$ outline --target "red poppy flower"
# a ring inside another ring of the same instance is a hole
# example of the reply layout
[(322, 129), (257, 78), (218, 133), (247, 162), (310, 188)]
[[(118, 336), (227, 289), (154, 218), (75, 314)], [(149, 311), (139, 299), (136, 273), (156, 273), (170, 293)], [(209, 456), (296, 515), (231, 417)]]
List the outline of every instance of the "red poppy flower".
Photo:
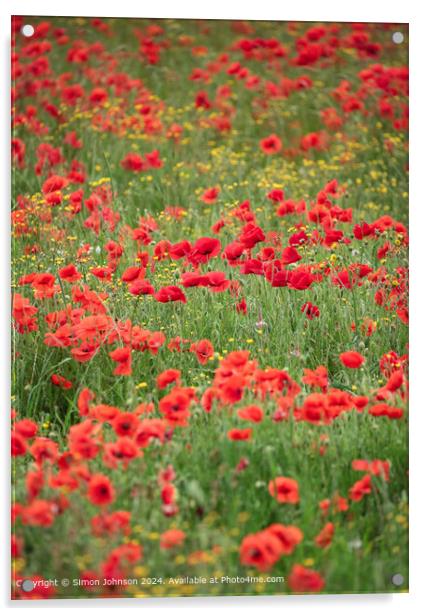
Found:
[(178, 260), (190, 254), (192, 247), (191, 243), (187, 239), (182, 241), (175, 244), (171, 244), (169, 248), (169, 252), (170, 258), (174, 260)]
[(113, 374), (116, 375), (131, 375), (132, 373), (131, 363), (132, 359), (131, 348), (127, 347), (118, 348), (113, 351), (109, 353), (109, 355), (113, 361), (117, 363), (117, 367), (114, 369)]
[(235, 308), (237, 312), (243, 314), (247, 314), (247, 304), (245, 299), (243, 298), (241, 301), (236, 304)]
[(71, 131), (65, 135), (64, 139), (64, 143), (69, 144), (72, 148), (76, 149), (80, 149), (83, 147), (83, 143), (81, 139), (79, 139), (76, 131)]
[(240, 418), (251, 422), (258, 423), (263, 420), (263, 413), (262, 409), (254, 405), (252, 405), (239, 409), (237, 413)]
[(186, 288), (201, 286), (207, 286), (208, 283), (207, 274), (202, 274), (195, 272), (183, 272), (181, 279), (181, 284)]
[(264, 153), (269, 155), (278, 153), (282, 148), (282, 142), (278, 136), (274, 134), (264, 138), (260, 141), (260, 146)]
[(346, 351), (348, 352), (341, 353), (339, 357), (343, 365), (348, 368), (355, 369), (359, 368), (365, 361), (365, 358), (359, 353), (355, 351)]
[(169, 384), (177, 382), (179, 384), (180, 380), (181, 372), (182, 371), (173, 369), (168, 369), (159, 374), (156, 381), (158, 389), (165, 389)]
[(102, 88), (97, 87), (93, 89), (89, 95), (89, 101), (93, 104), (99, 105), (103, 103), (108, 99), (108, 95), (106, 91)]
[(311, 149), (319, 150), (323, 149), (325, 145), (326, 135), (324, 132), (318, 131), (320, 132), (315, 132), (309, 133), (305, 135), (301, 138), (300, 144), (302, 149), (303, 150), (307, 151)]
[(280, 503), (286, 503), (297, 504), (299, 501), (299, 490), (298, 483), (296, 480), (286, 477), (280, 476), (269, 482), (268, 488), (270, 495), (276, 499)]
[(139, 172), (145, 170), (147, 167), (146, 163), (140, 155), (136, 153), (128, 153), (121, 162), (123, 169), (135, 172)]
[(89, 482), (88, 489), (88, 498), (90, 502), (96, 505), (101, 506), (111, 504), (115, 499), (115, 491), (109, 478), (101, 473), (97, 473), (92, 476)]
[(42, 187), (42, 191), (44, 195), (56, 192), (61, 190), (68, 185), (68, 180), (61, 176), (56, 175), (52, 175), (43, 183)]
[(282, 260), (283, 265), (287, 265), (298, 261), (302, 259), (301, 255), (300, 255), (294, 247), (290, 246), (285, 248), (282, 253), (281, 262)]
[(18, 537), (14, 534), (12, 534), (11, 537), (11, 554), (12, 558), (20, 558), (22, 555), (23, 542), (22, 539)]
[(198, 239), (195, 243), (191, 252), (188, 257), (189, 261), (195, 266), (199, 264), (207, 263), (211, 259), (218, 255), (221, 249), (221, 242), (217, 238), (203, 237)]
[(353, 400), (354, 405), (357, 410), (357, 411), (362, 412), (362, 411), (368, 403), (370, 399), (366, 396), (355, 396), (354, 395)]
[(26, 476), (25, 483), (29, 500), (32, 500), (37, 497), (43, 487), (45, 480), (43, 472), (41, 469), (34, 471), (28, 471)]
[(176, 490), (175, 486), (171, 483), (169, 482), (165, 482), (167, 483), (164, 483), (161, 489), (161, 497), (162, 501), (165, 505), (169, 505), (173, 503), (175, 501), (176, 497)]
[(314, 278), (310, 272), (305, 269), (299, 268), (294, 270), (289, 273), (288, 286), (293, 289), (302, 290), (308, 289), (312, 284), (314, 282)]
[(59, 275), (61, 279), (66, 281), (69, 282), (74, 282), (78, 281), (81, 277), (81, 275), (77, 270), (74, 264), (70, 264), (70, 265), (64, 267), (59, 270)]
[(251, 428), (241, 429), (236, 429), (236, 428), (228, 431), (227, 435), (230, 440), (237, 441), (242, 441), (249, 440), (251, 439), (253, 430)]
[(240, 460), (235, 468), (236, 472), (240, 473), (241, 472), (245, 470), (249, 465), (249, 460), (246, 458), (244, 457), (240, 459)]
[(129, 412), (123, 412), (116, 415), (111, 424), (116, 434), (121, 437), (124, 436), (129, 436), (133, 435), (136, 431), (138, 426), (139, 421), (136, 415)]
[(214, 348), (211, 342), (207, 338), (194, 343), (190, 347), (190, 352), (195, 353), (198, 360), (201, 365), (205, 365), (210, 359), (214, 357)]
[(327, 522), (320, 532), (315, 538), (315, 542), (319, 548), (327, 548), (331, 544), (334, 534), (334, 524), (330, 522)]
[(56, 508), (54, 502), (42, 499), (38, 499), (32, 501), (29, 505), (22, 510), (21, 517), (23, 525), (48, 527), (52, 526), (55, 519), (55, 512)]
[(372, 490), (371, 477), (368, 473), (363, 478), (354, 483), (354, 484), (349, 491), (349, 495), (350, 499), (355, 501), (359, 501), (366, 495), (370, 494)]
[(278, 203), (283, 201), (285, 197), (285, 192), (281, 189), (273, 189), (267, 194), (267, 198), (273, 201)]
[(187, 300), (185, 295), (179, 287), (172, 285), (160, 288), (154, 295), (156, 300), (161, 303), (165, 303), (179, 301), (185, 303)]
[(116, 468), (120, 462), (125, 470), (130, 461), (141, 455), (137, 445), (133, 438), (125, 436), (117, 438), (118, 441), (106, 443), (104, 447), (104, 453), (103, 460), (106, 466), (112, 468)]
[(388, 391), (394, 393), (402, 387), (404, 383), (404, 373), (402, 369), (396, 371), (391, 374), (384, 388)]
[(264, 531), (255, 534), (247, 535), (243, 540), (240, 547), (240, 560), (243, 565), (256, 567), (260, 571), (267, 571), (272, 568), (282, 555), (282, 545), (279, 539), (272, 533)]
[(386, 460), (382, 460), (376, 459), (370, 461), (366, 460), (357, 459), (352, 461), (352, 468), (357, 471), (360, 471), (370, 473), (374, 475), (380, 476), (387, 481), (389, 480), (390, 466), (390, 462)]
[(42, 272), (44, 273), (35, 274), (32, 281), (32, 286), (34, 290), (34, 294), (37, 299), (44, 299), (52, 297), (57, 293), (60, 287), (54, 284), (55, 282), (55, 277), (51, 274), (47, 272)]
[(138, 446), (144, 448), (148, 446), (153, 439), (157, 439), (161, 442), (164, 442), (165, 437), (168, 424), (165, 420), (157, 418), (148, 419), (141, 420), (138, 426), (135, 441)]
[(253, 248), (256, 244), (265, 240), (265, 235), (262, 229), (258, 226), (251, 222), (248, 222), (243, 228), (239, 237), (239, 241), (243, 244), (244, 248), (248, 249)]
[(189, 409), (191, 399), (187, 391), (183, 388), (175, 387), (172, 391), (161, 399), (159, 405), (159, 409), (160, 411), (171, 425), (179, 425), (183, 426), (186, 425), (190, 414)]
[(218, 221), (211, 226), (211, 231), (214, 233), (218, 234), (222, 228), (226, 225), (226, 223), (224, 219), (219, 219)]
[(281, 553), (285, 555), (292, 554), (297, 545), (303, 540), (303, 533), (298, 527), (294, 526), (286, 526), (276, 523), (278, 524), (273, 524), (266, 528), (265, 530), (272, 534), (280, 541), (281, 547)]
[(288, 578), (288, 587), (294, 592), (302, 593), (315, 592), (319, 592), (325, 587), (325, 582), (319, 573), (311, 569), (306, 568), (299, 564), (295, 564), (292, 569)]
[(35, 438), (30, 448), (30, 452), (34, 459), (38, 465), (42, 465), (44, 461), (49, 461), (50, 463), (54, 463), (58, 457), (58, 453), (59, 447), (57, 443), (50, 439), (45, 437), (39, 437)]
[(315, 370), (305, 369), (304, 371), (304, 375), (301, 380), (306, 384), (312, 387), (319, 387), (324, 393), (328, 387), (328, 372), (326, 366), (319, 366)]
[(222, 292), (229, 288), (230, 284), (230, 280), (228, 280), (223, 272), (209, 272), (206, 276), (206, 285), (210, 291), (217, 293)]
[(283, 217), (296, 213), (300, 214), (303, 210), (304, 211), (306, 206), (305, 202), (301, 201), (300, 204), (296, 203), (293, 199), (289, 199), (280, 203), (276, 211), (276, 215), (279, 217)]
[(26, 441), (23, 436), (16, 432), (12, 430), (11, 437), (11, 456), (24, 456), (27, 450), (27, 445)]
[(151, 332), (148, 338), (147, 342), (148, 350), (152, 355), (156, 355), (161, 347), (164, 343), (166, 339), (164, 334), (159, 331), (154, 331), (156, 332)]
[(320, 311), (318, 307), (314, 305), (310, 302), (306, 302), (302, 305), (301, 310), (301, 312), (305, 314), (305, 315), (309, 320), (313, 320), (314, 318), (318, 318), (320, 315)]
[(94, 356), (98, 350), (98, 346), (93, 344), (88, 343), (84, 343), (78, 347), (72, 348), (71, 353), (72, 357), (77, 361), (82, 363), (90, 361)]
[(13, 138), (11, 141), (12, 151), (12, 156), (15, 162), (16, 161), (19, 168), (23, 168), (25, 165), (25, 159), (26, 145), (21, 139), (17, 138)]
[(186, 535), (182, 530), (178, 529), (170, 529), (170, 530), (163, 532), (160, 537), (160, 545), (161, 549), (171, 549), (182, 544), (185, 539)]
[(196, 94), (195, 101), (195, 107), (197, 108), (206, 109), (210, 109), (212, 106), (212, 104), (208, 97), (208, 94), (204, 91), (200, 91)]
[(79, 424), (72, 426), (69, 433), (68, 444), (70, 453), (77, 459), (92, 459), (96, 457), (100, 449), (99, 444), (94, 431), (95, 429), (93, 422), (89, 420), (87, 420)]
[(31, 439), (37, 434), (38, 428), (37, 424), (33, 421), (26, 418), (15, 422), (13, 426), (14, 431), (20, 435), (25, 439)]
[(129, 266), (123, 273), (121, 277), (122, 280), (127, 283), (135, 280), (139, 278), (143, 278), (145, 274), (145, 270), (143, 267), (139, 266)]
[(127, 511), (116, 511), (110, 514), (103, 512), (99, 515), (93, 516), (91, 523), (92, 531), (95, 536), (101, 536), (106, 534), (111, 535), (117, 533), (122, 533), (127, 536), (130, 532), (130, 527), (131, 513)]
[(243, 396), (245, 384), (245, 379), (238, 375), (236, 375), (229, 378), (221, 385), (219, 393), (221, 400), (226, 404), (233, 404), (241, 400)]
[(90, 272), (96, 277), (101, 280), (104, 280), (111, 281), (111, 276), (112, 278), (113, 271), (110, 267), (106, 266), (102, 266), (100, 267), (95, 267), (90, 269)]
[(223, 257), (227, 260), (229, 264), (234, 266), (239, 263), (239, 260), (245, 249), (243, 244), (240, 242), (232, 242), (227, 245), (223, 252)]
[(59, 375), (55, 374), (54, 374), (52, 375), (51, 376), (51, 382), (55, 385), (60, 387), (63, 389), (68, 389), (72, 388), (72, 382)]
[(204, 203), (209, 204), (214, 203), (217, 199), (218, 196), (221, 190), (217, 187), (213, 187), (211, 188), (206, 189), (201, 197), (201, 199)]
[(355, 275), (347, 270), (342, 270), (331, 276), (332, 283), (337, 286), (348, 289), (352, 289), (355, 284), (357, 283), (357, 279)]
[(155, 291), (152, 285), (149, 280), (145, 279), (137, 279), (130, 283), (128, 289), (131, 294), (136, 296), (143, 295), (154, 295)]
[(47, 204), (51, 206), (55, 206), (59, 205), (62, 201), (62, 193), (59, 191), (55, 192), (49, 193), (45, 196), (45, 200)]
[[(257, 275), (261, 275), (265, 274), (265, 269), (267, 273), (271, 270), (265, 268), (265, 264), (259, 259), (248, 259), (243, 261), (240, 270), (243, 275), (247, 275), (252, 274)], [(269, 273), (268, 278), (269, 280)], [(275, 276), (275, 271), (274, 274)]]

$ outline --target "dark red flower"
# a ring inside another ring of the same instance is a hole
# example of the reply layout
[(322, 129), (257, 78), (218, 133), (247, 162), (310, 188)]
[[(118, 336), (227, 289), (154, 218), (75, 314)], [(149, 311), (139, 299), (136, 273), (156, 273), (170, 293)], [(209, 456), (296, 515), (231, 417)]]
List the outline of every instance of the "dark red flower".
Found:
[(88, 498), (94, 505), (103, 506), (112, 503), (115, 499), (115, 491), (108, 477), (100, 473), (92, 475), (88, 485)]
[(171, 286), (161, 287), (154, 295), (156, 300), (161, 303), (165, 303), (178, 301), (186, 303), (186, 296), (179, 287), (172, 285)]
[(263, 138), (260, 142), (260, 146), (264, 153), (269, 155), (278, 153), (282, 148), (282, 143), (280, 138), (276, 134), (271, 134), (270, 136)]

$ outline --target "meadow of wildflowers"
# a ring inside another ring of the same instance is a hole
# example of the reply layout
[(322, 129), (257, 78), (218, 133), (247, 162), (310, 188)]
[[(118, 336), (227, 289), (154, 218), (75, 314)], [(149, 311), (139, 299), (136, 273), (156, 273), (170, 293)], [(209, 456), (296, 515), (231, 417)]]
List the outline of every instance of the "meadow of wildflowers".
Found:
[[(408, 27), (403, 24), (318, 23), (14, 17), (12, 21), (12, 542), (12, 598), (21, 599), (407, 591), (408, 585), (408, 133)], [(22, 35), (23, 24), (33, 24), (32, 37)]]

